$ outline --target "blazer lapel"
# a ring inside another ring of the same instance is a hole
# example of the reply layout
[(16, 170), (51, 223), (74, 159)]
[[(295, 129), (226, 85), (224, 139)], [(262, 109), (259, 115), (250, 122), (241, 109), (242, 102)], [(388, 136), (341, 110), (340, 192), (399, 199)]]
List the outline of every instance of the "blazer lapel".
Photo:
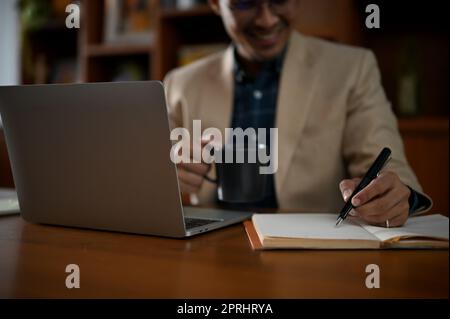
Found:
[(311, 106), (311, 98), (317, 76), (313, 71), (312, 65), (313, 61), (312, 56), (308, 55), (307, 41), (303, 41), (304, 37), (298, 33), (293, 32), (290, 41), (281, 76), (280, 86), (278, 98), (276, 125), (278, 129), (278, 171), (275, 178), (275, 182), (277, 193), (279, 194), (288, 173), (291, 160), (306, 122), (308, 112)]

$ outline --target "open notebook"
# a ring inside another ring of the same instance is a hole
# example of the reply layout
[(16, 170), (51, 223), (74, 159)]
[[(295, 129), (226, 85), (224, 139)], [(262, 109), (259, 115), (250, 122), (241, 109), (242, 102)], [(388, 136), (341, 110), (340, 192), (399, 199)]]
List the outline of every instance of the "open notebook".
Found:
[(395, 248), (448, 248), (449, 228), (448, 218), (441, 215), (410, 217), (403, 227), (395, 228), (386, 228), (367, 225), (359, 219), (349, 218), (339, 227), (335, 228), (336, 214), (306, 214), (254, 214), (252, 220), (244, 223), (249, 238), (254, 249), (372, 249)]

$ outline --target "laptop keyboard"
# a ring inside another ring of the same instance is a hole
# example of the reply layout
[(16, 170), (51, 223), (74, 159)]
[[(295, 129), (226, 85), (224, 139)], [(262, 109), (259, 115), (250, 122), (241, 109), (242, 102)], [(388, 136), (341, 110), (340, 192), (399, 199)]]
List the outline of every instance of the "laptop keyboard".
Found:
[(207, 219), (191, 218), (185, 218), (185, 223), (186, 229), (190, 229), (192, 228), (204, 226), (209, 224), (222, 221), (222, 220)]

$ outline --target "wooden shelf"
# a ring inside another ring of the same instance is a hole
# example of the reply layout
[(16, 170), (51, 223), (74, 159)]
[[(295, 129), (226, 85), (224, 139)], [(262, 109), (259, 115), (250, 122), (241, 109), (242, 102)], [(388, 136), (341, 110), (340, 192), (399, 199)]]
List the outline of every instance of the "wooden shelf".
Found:
[(198, 5), (198, 6), (188, 9), (163, 9), (160, 16), (163, 19), (169, 19), (178, 18), (191, 17), (204, 16), (213, 15), (215, 14), (212, 10), (208, 5)]
[(448, 177), (449, 169), (449, 135), (448, 131), (449, 127), (448, 116), (418, 116), (409, 118), (400, 118), (398, 122), (406, 156), (425, 193), (429, 195), (433, 200), (434, 204), (431, 212), (439, 213), (447, 215), (449, 210), (449, 199), (448, 201), (449, 181)]
[(129, 55), (148, 54), (152, 53), (153, 49), (153, 45), (128, 45), (130, 44), (123, 45), (101, 44), (92, 44), (87, 46), (84, 53), (88, 56), (93, 57), (109, 56), (124, 55)]
[(57, 18), (59, 19), (53, 19), (47, 22), (41, 26), (37, 29), (35, 29), (28, 31), (32, 34), (41, 33), (55, 32), (68, 31), (73, 31), (74, 35), (77, 31), (77, 29), (69, 29), (66, 27), (65, 20), (63, 19)]
[(419, 116), (418, 117), (404, 118), (400, 118), (398, 121), (399, 126), (399, 130), (404, 133), (430, 134), (448, 134), (449, 128), (449, 117), (439, 117), (429, 116), (425, 117)]

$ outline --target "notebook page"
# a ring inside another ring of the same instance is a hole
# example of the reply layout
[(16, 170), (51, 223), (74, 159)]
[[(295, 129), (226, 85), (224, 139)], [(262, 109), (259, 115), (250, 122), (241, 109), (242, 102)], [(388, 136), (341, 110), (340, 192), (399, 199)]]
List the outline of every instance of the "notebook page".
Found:
[(291, 214), (254, 214), (252, 218), (255, 228), (262, 236), (267, 237), (300, 238), (314, 239), (349, 240), (367, 240), (380, 241), (368, 232), (358, 224), (353, 222), (349, 218), (339, 227), (335, 227), (337, 214), (329, 214), (309, 213)]
[(402, 227), (388, 228), (373, 226), (368, 225), (360, 221), (362, 227), (374, 235), (382, 241), (386, 241), (398, 237), (406, 236), (411, 237), (411, 236), (418, 237), (430, 237), (438, 239), (449, 239), (449, 219), (444, 216), (435, 214), (437, 215), (410, 217)]

